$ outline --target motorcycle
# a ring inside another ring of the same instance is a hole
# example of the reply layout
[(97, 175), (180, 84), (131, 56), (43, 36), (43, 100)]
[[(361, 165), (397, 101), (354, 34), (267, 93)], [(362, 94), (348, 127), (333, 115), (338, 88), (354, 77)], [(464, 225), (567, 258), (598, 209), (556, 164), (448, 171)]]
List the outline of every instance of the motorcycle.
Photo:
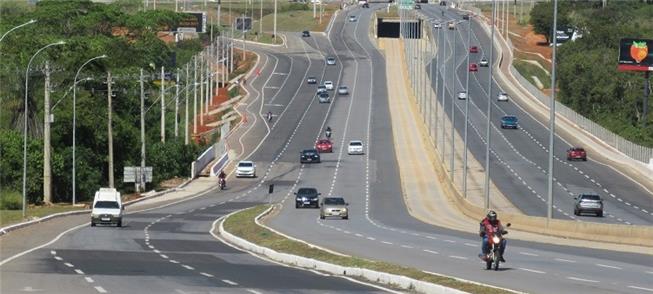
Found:
[(273, 115), (271, 114), (273, 113), (269, 112), (267, 114), (267, 118), (268, 122), (271, 122), (272, 120)]
[[(500, 250), (501, 244), (503, 240), (503, 236), (509, 232), (504, 230), (500, 232), (494, 232), (489, 240), (488, 239), (489, 252), (486, 256), (486, 270), (494, 269), (496, 272), (499, 268), (501, 257)], [(505, 226), (509, 227), (512, 225), (509, 223)]]
[(224, 190), (226, 187), (226, 180), (224, 178), (220, 178), (219, 180), (219, 184), (220, 190)]
[(325, 134), (326, 138), (330, 138), (331, 136), (331, 131), (327, 130), (326, 132), (325, 130)]

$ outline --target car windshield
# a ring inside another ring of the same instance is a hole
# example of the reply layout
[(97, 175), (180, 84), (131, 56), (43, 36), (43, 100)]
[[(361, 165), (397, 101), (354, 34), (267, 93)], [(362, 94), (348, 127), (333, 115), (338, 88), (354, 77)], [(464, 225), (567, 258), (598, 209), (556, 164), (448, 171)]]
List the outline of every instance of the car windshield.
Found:
[(252, 167), (253, 165), (253, 163), (249, 162), (240, 162), (238, 166), (241, 167)]
[(581, 200), (585, 200), (600, 201), (600, 196), (596, 195), (582, 195), (581, 198)]
[(297, 192), (297, 196), (308, 197), (316, 197), (318, 193), (316, 189), (314, 188), (299, 188)]
[(517, 121), (517, 118), (513, 116), (507, 116), (503, 118), (504, 120), (509, 122), (513, 122)]
[(348, 89), (347, 88), (346, 86), (340, 86), (339, 89), (344, 90)]
[(343, 198), (326, 198), (325, 197), (324, 204), (329, 205), (345, 205), (345, 202)]
[(115, 209), (119, 209), (120, 207), (118, 203), (114, 201), (97, 201), (95, 204), (94, 208), (102, 208)]
[(350, 144), (348, 145), (353, 146), (362, 146), (362, 142), (350, 142)]
[(305, 155), (310, 155), (308, 156), (316, 154), (316, 151), (312, 150), (304, 150), (303, 153)]
[(317, 144), (330, 144), (330, 141), (326, 140), (321, 140), (317, 142), (319, 143)]
[(580, 152), (584, 152), (585, 150), (582, 148), (573, 148), (572, 151)]

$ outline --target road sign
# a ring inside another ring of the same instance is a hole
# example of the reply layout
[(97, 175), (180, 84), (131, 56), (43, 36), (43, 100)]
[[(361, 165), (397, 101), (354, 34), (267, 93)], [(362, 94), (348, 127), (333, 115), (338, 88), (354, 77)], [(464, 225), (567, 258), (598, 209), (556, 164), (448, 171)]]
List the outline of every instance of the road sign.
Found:
[(399, 9), (403, 9), (407, 10), (408, 9), (413, 9), (414, 3), (414, 1), (412, 0), (399, 0)]
[(141, 173), (141, 167), (130, 166), (132, 167), (125, 166), (123, 170), (123, 182), (126, 183), (131, 183), (140, 182), (141, 176), (145, 176), (145, 182), (151, 183), (152, 181), (152, 174), (153, 169), (150, 165), (150, 167), (145, 167), (144, 172), (144, 174)]

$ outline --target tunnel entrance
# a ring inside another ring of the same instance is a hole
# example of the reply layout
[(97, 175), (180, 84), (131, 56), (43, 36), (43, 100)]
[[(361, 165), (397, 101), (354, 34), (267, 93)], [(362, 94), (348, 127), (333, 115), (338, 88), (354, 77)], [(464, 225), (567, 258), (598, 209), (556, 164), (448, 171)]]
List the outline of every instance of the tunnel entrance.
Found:
[[(380, 38), (400, 38), (400, 22), (398, 18), (377, 18), (377, 36)], [(407, 31), (409, 30), (413, 32), (413, 37), (404, 32), (404, 38), (421, 38), (421, 26), (422, 24), (421, 19), (414, 21), (407, 22), (403, 23), (407, 26)]]

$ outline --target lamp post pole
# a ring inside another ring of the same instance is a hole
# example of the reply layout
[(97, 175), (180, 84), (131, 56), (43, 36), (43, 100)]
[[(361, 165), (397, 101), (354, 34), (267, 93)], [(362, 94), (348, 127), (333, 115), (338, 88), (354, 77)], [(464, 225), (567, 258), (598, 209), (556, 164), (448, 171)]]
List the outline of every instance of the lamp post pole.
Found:
[(90, 59), (83, 63), (78, 69), (74, 78), (73, 89), (73, 131), (72, 162), (72, 204), (75, 205), (76, 203), (76, 87), (77, 79), (83, 67), (94, 60), (107, 57), (106, 55), (102, 55)]
[(492, 92), (494, 47), (495, 22), (496, 14), (496, 0), (492, 0), (492, 13), (490, 47), (489, 72), (487, 107), (486, 138), (485, 163), (485, 171), (484, 190), (485, 194), (484, 201), (484, 208), (489, 210), (489, 203), (490, 191), (489, 187), (490, 177), (490, 154), (491, 132), (491, 110)]
[(471, 37), (471, 15), (469, 20), (467, 21), (468, 25), (467, 38), (467, 62), (466, 81), (465, 90), (467, 97), (465, 104), (465, 115), (464, 136), (463, 175), (463, 192), (464, 198), (467, 198), (467, 184), (468, 162), (468, 129), (469, 121), (468, 117), (469, 111), (469, 106), (471, 97), (469, 89), (469, 78), (470, 72), (469, 68), (470, 64), (470, 53), (471, 43), (470, 45)]
[(28, 105), (28, 92), (29, 70), (32, 62), (37, 55), (44, 50), (52, 46), (61, 45), (66, 43), (62, 41), (57, 42), (49, 44), (39, 49), (30, 59), (27, 66), (25, 74), (25, 84), (24, 107), (24, 131), (23, 154), (23, 173), (22, 192), (23, 196), (22, 207), (22, 215), (24, 219), (26, 212), (26, 203), (27, 199), (26, 194), (27, 160), (27, 145)]
[(547, 197), (547, 224), (548, 226), (548, 221), (552, 219), (553, 205), (553, 181), (554, 163), (553, 159), (555, 130), (555, 109), (556, 69), (557, 27), (557, 0), (554, 0), (553, 23), (554, 32), (552, 57), (551, 96), (549, 108), (550, 108), (549, 138), (548, 159), (548, 179), (547, 184), (548, 188)]

